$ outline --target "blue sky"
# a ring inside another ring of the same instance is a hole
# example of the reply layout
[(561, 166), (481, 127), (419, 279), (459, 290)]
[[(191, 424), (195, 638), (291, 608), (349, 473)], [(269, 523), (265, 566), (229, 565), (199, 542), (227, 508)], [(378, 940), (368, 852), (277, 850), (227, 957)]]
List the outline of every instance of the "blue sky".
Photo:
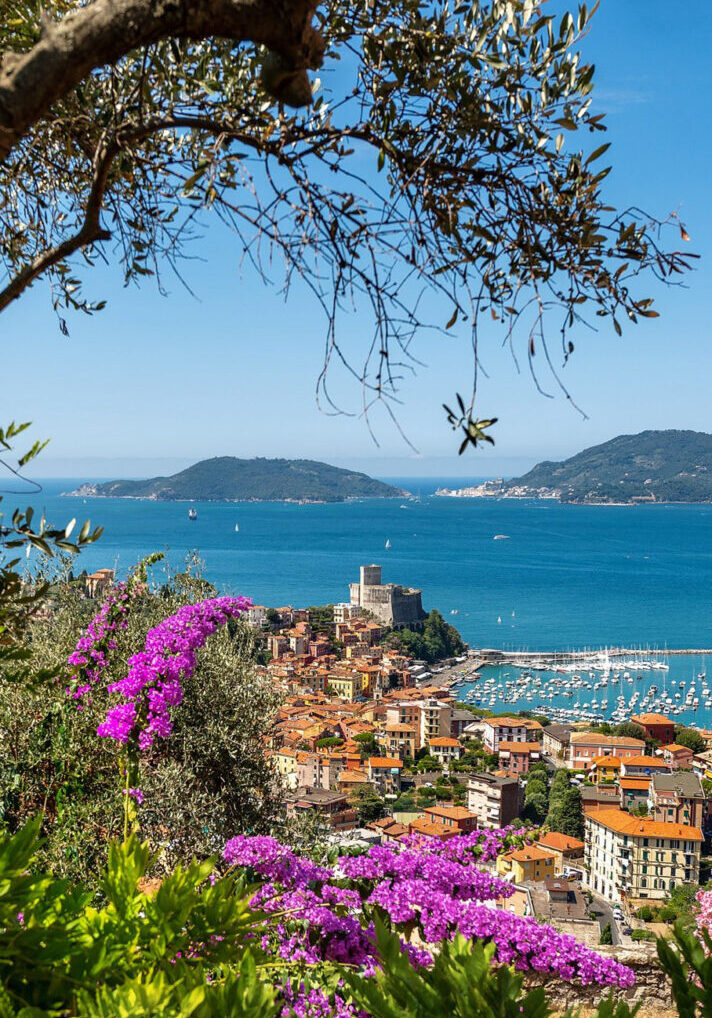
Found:
[[(70, 317), (70, 338), (60, 335), (44, 282), (3, 315), (3, 370), (12, 383), (2, 417), (35, 421), (37, 435), (53, 437), (35, 472), (41, 476), (137, 476), (169, 471), (211, 455), (311, 457), (363, 469), (380, 476), (513, 474), (544, 458), (561, 458), (621, 433), (668, 427), (710, 431), (711, 361), (709, 348), (710, 224), (709, 50), (712, 43), (712, 6), (697, 0), (680, 8), (657, 0), (605, 0), (581, 49), (597, 65), (594, 105), (607, 114), (609, 153), (614, 169), (607, 182), (611, 203), (640, 206), (661, 216), (677, 210), (691, 235), (690, 249), (703, 256), (682, 290), (648, 286), (662, 317), (625, 330), (621, 340), (611, 330), (576, 336), (576, 354), (563, 374), (567, 386), (590, 419), (583, 421), (559, 394), (552, 400), (539, 395), (525, 369), (520, 375), (496, 333), (481, 336), (481, 355), (490, 378), (480, 378), (480, 413), (497, 415), (496, 447), (458, 457), (456, 442), (440, 407), (466, 388), (471, 368), (466, 330), (445, 339), (423, 336), (415, 346), (426, 367), (403, 387), (399, 421), (419, 455), (413, 454), (383, 415), (373, 419), (380, 447), (375, 446), (361, 418), (323, 416), (315, 406), (314, 388), (321, 364), (325, 326), (321, 312), (307, 295), (295, 291), (288, 302), (239, 270), (236, 248), (216, 225), (206, 230), (199, 260), (185, 267), (196, 297), (167, 276), (170, 298), (160, 297), (149, 281), (142, 290), (122, 290), (120, 269), (89, 276), (88, 294), (109, 299), (107, 309), (93, 318)], [(355, 317), (345, 333), (356, 343), (365, 324)], [(355, 388), (344, 392), (356, 409), (360, 394)]]

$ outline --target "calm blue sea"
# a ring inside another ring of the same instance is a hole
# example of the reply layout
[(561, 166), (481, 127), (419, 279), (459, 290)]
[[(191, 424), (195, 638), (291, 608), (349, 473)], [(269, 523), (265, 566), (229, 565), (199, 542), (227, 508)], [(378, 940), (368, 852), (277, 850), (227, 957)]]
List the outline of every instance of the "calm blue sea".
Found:
[[(160, 549), (175, 566), (196, 549), (205, 562), (207, 576), (224, 592), (241, 592), (266, 605), (323, 603), (348, 599), (348, 582), (357, 578), (360, 563), (382, 563), (384, 580), (422, 587), (425, 609), (436, 607), (455, 624), (472, 646), (512, 649), (562, 649), (624, 644), (675, 648), (712, 646), (712, 506), (684, 505), (625, 507), (583, 507), (536, 501), (461, 500), (431, 497), (436, 486), (462, 484), (462, 479), (396, 479), (397, 483), (422, 496), (420, 501), (369, 500), (337, 505), (233, 504), (196, 503), (198, 521), (187, 520), (188, 504), (59, 497), (59, 493), (77, 486), (77, 479), (44, 482), (42, 493), (20, 497), (6, 494), (1, 509), (30, 503), (57, 524), (88, 518), (106, 528), (102, 540), (82, 553), (78, 567), (115, 566), (121, 574), (147, 553)], [(507, 534), (510, 540), (493, 540), (494, 534)]]

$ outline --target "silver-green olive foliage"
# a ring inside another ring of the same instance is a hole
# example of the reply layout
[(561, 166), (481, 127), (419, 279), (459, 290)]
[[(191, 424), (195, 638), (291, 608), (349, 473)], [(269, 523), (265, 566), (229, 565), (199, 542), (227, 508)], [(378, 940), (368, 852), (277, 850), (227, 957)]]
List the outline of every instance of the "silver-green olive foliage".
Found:
[[(414, 368), (412, 340), (421, 325), (467, 323), (476, 341), (482, 316), (507, 330), (533, 368), (537, 353), (554, 371), (568, 359), (580, 324), (608, 318), (619, 333), (622, 322), (655, 315), (636, 278), (646, 272), (668, 281), (689, 266), (690, 255), (664, 246), (658, 221), (636, 209), (611, 209), (601, 190), (606, 174), (603, 116), (592, 104), (593, 69), (576, 50), (593, 16), (585, 5), (555, 21), (540, 0), (484, 0), (477, 2), (398, 0), (334, 0), (321, 4), (198, 0), (190, 4), (64, 0), (52, 4), (47, 22), (39, 24), (34, 1), (14, 0), (0, 30), (0, 182), (2, 202), (0, 311), (40, 276), (49, 277), (63, 328), (64, 308), (97, 311), (104, 302), (84, 295), (81, 270), (100, 254), (119, 265), (127, 282), (179, 268), (209, 213), (234, 230), (236, 261), (249, 261), (266, 280), (306, 284), (323, 308), (328, 322), (322, 396), (331, 360), (345, 364), (363, 386), (364, 402), (393, 399), (405, 372)], [(23, 95), (19, 84), (40, 48), (55, 78), (42, 94), (49, 109)], [(364, 351), (344, 350), (337, 327), (341, 314), (361, 310), (369, 323)], [(151, 8), (151, 22), (127, 21), (123, 35), (100, 18), (104, 10)], [(71, 64), (73, 33), (60, 31), (70, 17), (81, 27), (82, 63)], [(470, 404), (461, 421), (467, 443), (483, 436)], [(60, 37), (64, 67), (90, 67), (78, 83), (55, 69)], [(683, 226), (672, 215), (673, 240), (688, 239)], [(253, 32), (244, 28), (246, 6), (255, 12)], [(93, 52), (90, 15), (100, 24)], [(547, 348), (546, 334), (562, 345), (559, 353)], [(189, 7), (192, 24), (175, 21)]]

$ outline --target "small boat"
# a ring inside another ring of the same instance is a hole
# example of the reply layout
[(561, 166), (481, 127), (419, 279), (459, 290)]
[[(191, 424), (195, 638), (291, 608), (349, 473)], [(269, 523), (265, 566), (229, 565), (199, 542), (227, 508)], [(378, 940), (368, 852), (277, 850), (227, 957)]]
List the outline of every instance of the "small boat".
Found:
[(191, 507), (188, 511), (188, 516), (189, 520), (197, 520), (198, 516), (197, 510), (196, 509)]
[(390, 549), (391, 545), (391, 543), (389, 539), (387, 539), (385, 543), (385, 548), (386, 550)]
[(452, 615), (454, 615), (459, 614), (459, 610), (457, 609), (452, 609), (450, 613)]
[(239, 526), (236, 522), (234, 530), (237, 534), (239, 531)]
[(506, 540), (510, 539), (509, 535), (500, 534), (496, 534), (495, 536), (494, 534), (493, 540)]
[(501, 624), (502, 620), (501, 621), (501, 616), (498, 616), (497, 621), (498, 624)]

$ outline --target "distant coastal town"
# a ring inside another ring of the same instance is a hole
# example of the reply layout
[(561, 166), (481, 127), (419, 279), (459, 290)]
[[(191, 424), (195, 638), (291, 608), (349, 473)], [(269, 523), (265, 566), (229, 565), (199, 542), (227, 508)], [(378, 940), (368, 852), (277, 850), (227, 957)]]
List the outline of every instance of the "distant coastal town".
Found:
[[(509, 660), (532, 669), (547, 666), (542, 655), (518, 657), (470, 649), (437, 611), (424, 612), (421, 590), (383, 581), (381, 565), (363, 565), (344, 603), (308, 608), (251, 606), (245, 616), (258, 641), (258, 669), (282, 694), (282, 706), (264, 731), (265, 752), (274, 769), (286, 818), (309, 816), (338, 843), (368, 844), (401, 842), (416, 833), (445, 841), (460, 834), (524, 824), (538, 829), (532, 843), (501, 854), (487, 866), (517, 889), (507, 907), (522, 916), (533, 916), (594, 946), (608, 925), (612, 944), (624, 948), (653, 937), (648, 925), (667, 908), (673, 919), (675, 888), (699, 884), (704, 840), (712, 835), (712, 731), (684, 726), (658, 710), (637, 708), (638, 693), (627, 700), (621, 695), (609, 722), (573, 710), (570, 722), (541, 704), (547, 691), (528, 673), (531, 709), (499, 715), (487, 707), (491, 679), (458, 700), (459, 686), (478, 683), (480, 669), (492, 660)], [(560, 685), (576, 685), (574, 671), (591, 666), (603, 671), (597, 687), (623, 680), (625, 660), (613, 667), (606, 652), (604, 664), (574, 654), (555, 662)], [(101, 598), (113, 587), (113, 570), (104, 569), (84, 578), (87, 596)], [(641, 666), (665, 671), (667, 665), (644, 662)]]

